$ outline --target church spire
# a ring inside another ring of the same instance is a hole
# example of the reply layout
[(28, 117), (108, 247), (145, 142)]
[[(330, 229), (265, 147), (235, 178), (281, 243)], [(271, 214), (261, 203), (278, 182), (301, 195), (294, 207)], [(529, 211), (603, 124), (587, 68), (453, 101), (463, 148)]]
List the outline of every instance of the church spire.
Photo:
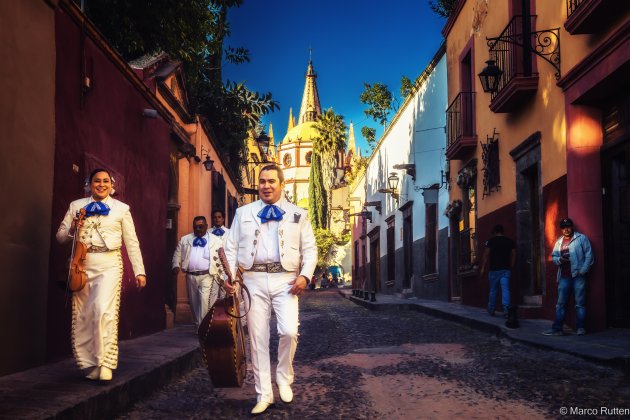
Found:
[(349, 155), (352, 154), (353, 156), (356, 155), (356, 147), (354, 130), (352, 121), (350, 122), (348, 138), (348, 142), (347, 149), (346, 153)]
[(292, 112), (292, 108), (290, 108), (290, 111), (288, 125), (287, 132), (291, 130), (295, 125), (295, 121)]
[(310, 121), (316, 121), (318, 117), (322, 114), (320, 102), (316, 82), (316, 75), (314, 71), (311, 58), (309, 56), (309, 61), (307, 69), (305, 86), (298, 120), (298, 125)]
[(269, 133), (268, 135), (270, 139), (268, 150), (267, 154), (272, 161), (275, 161), (276, 152), (274, 135), (272, 123), (270, 121), (269, 126)]

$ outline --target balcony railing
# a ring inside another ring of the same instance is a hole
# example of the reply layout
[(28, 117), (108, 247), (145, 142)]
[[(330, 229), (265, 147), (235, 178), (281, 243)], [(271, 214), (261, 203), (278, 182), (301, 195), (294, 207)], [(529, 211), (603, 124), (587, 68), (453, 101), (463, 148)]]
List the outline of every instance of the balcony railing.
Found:
[(460, 92), (455, 98), (446, 111), (447, 129), (447, 150), (446, 154), (449, 159), (460, 159), (476, 147), (476, 137), (474, 119), (475, 101), (475, 92)]
[[(533, 44), (537, 52), (546, 48), (541, 43), (548, 42), (554, 45), (550, 36), (546, 39), (539, 39), (543, 32), (531, 32), (531, 22), (536, 16), (527, 16), (515, 15), (499, 36), (488, 39), (490, 57), (503, 72), (499, 80), (497, 90), (492, 92), (491, 111), (496, 112), (512, 112), (518, 109), (522, 103), (536, 92), (538, 84), (538, 74), (533, 71), (532, 60)], [(548, 54), (545, 52), (541, 52), (540, 56)]]
[(567, 18), (569, 18), (577, 9), (581, 4), (585, 2), (585, 0), (566, 0), (567, 14)]

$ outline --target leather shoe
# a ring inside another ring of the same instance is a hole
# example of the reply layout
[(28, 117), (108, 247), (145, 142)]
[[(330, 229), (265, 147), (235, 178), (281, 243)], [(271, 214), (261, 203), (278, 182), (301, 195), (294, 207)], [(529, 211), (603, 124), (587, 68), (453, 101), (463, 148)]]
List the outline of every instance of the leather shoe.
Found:
[(86, 378), (90, 380), (95, 380), (99, 379), (100, 373), (100, 368), (101, 367), (97, 366), (93, 368), (87, 376), (86, 374)]
[(254, 407), (251, 411), (251, 414), (256, 415), (263, 414), (261, 413), (265, 412), (268, 407), (272, 405), (272, 403), (270, 403), (263, 401), (259, 401)]
[(112, 370), (104, 366), (102, 366), (100, 370), (100, 372), (99, 379), (102, 381), (108, 381), (112, 380)]
[(278, 385), (279, 394), (281, 399), (284, 403), (291, 403), (293, 400), (293, 393), (291, 387), (288, 385)]

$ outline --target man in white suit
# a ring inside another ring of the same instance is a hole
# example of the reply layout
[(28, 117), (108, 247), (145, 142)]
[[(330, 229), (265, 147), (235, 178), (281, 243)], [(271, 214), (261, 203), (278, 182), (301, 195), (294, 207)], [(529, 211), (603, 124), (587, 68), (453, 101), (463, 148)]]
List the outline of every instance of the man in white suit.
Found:
[(224, 210), (216, 209), (212, 211), (212, 227), (211, 232), (212, 234), (221, 238), (224, 244), (225, 244), (229, 233), (229, 229), (224, 226), (225, 220), (225, 215), (223, 211)]
[(271, 379), (269, 344), (270, 329), (269, 324), (272, 308), (276, 315), (279, 338), (278, 359), (276, 379), (281, 400), (288, 404), (294, 399), (291, 385), (294, 381), (293, 360), (297, 346), (298, 328), (298, 297), (307, 286), (317, 264), (317, 251), (315, 238), (306, 211), (290, 203), (283, 197), (284, 177), (281, 168), (273, 163), (262, 168), (259, 177), (259, 191), (260, 200), (237, 209), (226, 243), (225, 250), (230, 269), (235, 273), (238, 266), (244, 270), (243, 278), (251, 296), (251, 308), (247, 315), (257, 402), (251, 414), (262, 414), (274, 401), (274, 397)]
[(208, 233), (208, 225), (205, 216), (196, 216), (193, 221), (193, 233), (183, 236), (180, 240), (173, 256), (172, 265), (173, 274), (178, 274), (181, 268), (186, 274), (187, 288), (191, 310), (195, 324), (198, 328), (209, 309), (217, 299), (220, 287), (216, 279), (218, 272), (215, 264), (210, 264), (218, 249), (222, 246), (222, 240), (217, 236)]

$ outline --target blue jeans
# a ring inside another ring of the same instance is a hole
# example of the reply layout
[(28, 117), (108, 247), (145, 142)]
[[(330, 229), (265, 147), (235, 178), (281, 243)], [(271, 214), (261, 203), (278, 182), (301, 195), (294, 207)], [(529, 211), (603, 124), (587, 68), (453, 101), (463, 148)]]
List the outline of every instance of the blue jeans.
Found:
[(584, 328), (586, 316), (585, 300), (586, 296), (586, 279), (582, 276), (577, 276), (572, 278), (560, 277), (558, 285), (558, 299), (556, 307), (556, 312), (555, 321), (552, 327), (554, 331), (562, 331), (563, 326), (566, 314), (566, 306), (572, 292), (574, 292), (576, 315), (576, 329)]
[(510, 270), (497, 270), (488, 272), (488, 277), (490, 289), (489, 296), (488, 311), (492, 313), (495, 309), (499, 283), (501, 287), (502, 303), (505, 313), (508, 309), (510, 304), (510, 297), (509, 282), (511, 273)]

